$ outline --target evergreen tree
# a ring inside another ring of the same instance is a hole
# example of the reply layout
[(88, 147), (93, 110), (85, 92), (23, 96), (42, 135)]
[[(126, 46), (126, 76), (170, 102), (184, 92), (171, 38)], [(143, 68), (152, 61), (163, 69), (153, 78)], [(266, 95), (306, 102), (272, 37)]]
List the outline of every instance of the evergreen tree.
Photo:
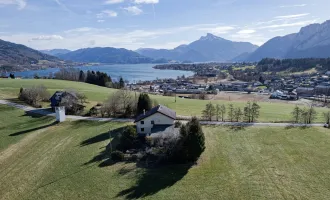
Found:
[(124, 88), (125, 87), (125, 83), (122, 77), (120, 77), (119, 86), (120, 88)]
[(187, 135), (183, 145), (184, 152), (186, 152), (186, 162), (192, 162), (197, 161), (197, 160), (205, 149), (205, 137), (200, 124), (197, 118), (195, 116), (187, 125)]
[(151, 110), (152, 106), (152, 102), (148, 94), (144, 93), (141, 93), (139, 96), (138, 102), (137, 105), (137, 115), (143, 114), (145, 110), (146, 112), (150, 110)]
[(79, 76), (79, 81), (81, 82), (85, 82), (86, 77), (84, 72), (81, 70), (80, 69)]

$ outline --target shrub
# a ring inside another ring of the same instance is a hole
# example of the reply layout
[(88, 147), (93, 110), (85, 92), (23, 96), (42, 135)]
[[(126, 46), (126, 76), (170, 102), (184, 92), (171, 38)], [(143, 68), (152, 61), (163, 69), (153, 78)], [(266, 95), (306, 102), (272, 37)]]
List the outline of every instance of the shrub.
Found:
[(123, 131), (121, 135), (119, 145), (118, 143), (117, 149), (120, 150), (124, 151), (135, 148), (137, 143), (138, 143), (138, 136), (136, 132), (136, 129), (132, 126), (127, 126)]
[(188, 125), (182, 125), (180, 129), (180, 138), (173, 148), (174, 149), (168, 149), (167, 153), (171, 162), (182, 163), (193, 162), (197, 161), (200, 156), (205, 149), (205, 137), (200, 124), (197, 118), (195, 117), (191, 119), (192, 120), (186, 124)]
[(125, 156), (123, 152), (119, 151), (115, 151), (111, 152), (111, 160), (116, 162), (123, 161)]
[(177, 128), (179, 128), (183, 125), (182, 124), (180, 121), (176, 121), (174, 125), (176, 129)]
[(42, 86), (34, 86), (30, 88), (24, 88), (26, 89), (21, 88), (20, 91), (19, 95), (19, 99), (25, 102), (30, 105), (34, 106), (35, 107), (41, 107), (40, 103), (43, 101), (48, 101), (50, 97), (50, 95), (45, 86), (41, 85)]

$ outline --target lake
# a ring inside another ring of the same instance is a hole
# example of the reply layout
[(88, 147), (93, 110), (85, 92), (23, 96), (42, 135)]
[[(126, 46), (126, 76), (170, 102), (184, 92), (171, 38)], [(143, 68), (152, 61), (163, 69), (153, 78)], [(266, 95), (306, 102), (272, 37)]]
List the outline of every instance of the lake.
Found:
[[(116, 64), (112, 65), (102, 65), (98, 66), (78, 67), (74, 67), (84, 71), (90, 70), (99, 71), (107, 73), (111, 78), (115, 80), (119, 80), (119, 77), (123, 77), (125, 81), (126, 80), (132, 83), (135, 81), (141, 81), (161, 79), (168, 78), (175, 78), (179, 76), (185, 75), (186, 77), (194, 75), (194, 72), (187, 71), (171, 70), (162, 70), (154, 69), (155, 64)], [(17, 72), (13, 73), (17, 76), (20, 76), (26, 78), (33, 78), (36, 73), (39, 76), (47, 76), (51, 73), (55, 74), (60, 69), (54, 68), (50, 68), (43, 70), (34, 70), (21, 72)]]

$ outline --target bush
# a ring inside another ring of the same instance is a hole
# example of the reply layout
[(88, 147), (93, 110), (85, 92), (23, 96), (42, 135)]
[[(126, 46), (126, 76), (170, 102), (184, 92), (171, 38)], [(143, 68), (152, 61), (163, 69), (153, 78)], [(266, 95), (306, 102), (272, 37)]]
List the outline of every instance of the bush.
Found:
[(127, 126), (122, 133), (120, 139), (120, 141), (117, 147), (118, 150), (124, 151), (135, 148), (138, 142), (138, 136), (136, 132), (136, 129), (132, 126)]
[(174, 147), (174, 149), (169, 152), (169, 157), (170, 161), (177, 163), (184, 163), (193, 162), (197, 161), (200, 156), (205, 149), (205, 137), (200, 124), (197, 118), (195, 117), (190, 120), (191, 121), (186, 124), (188, 125), (182, 125), (180, 131), (180, 138)]
[(176, 129), (177, 128), (179, 128), (183, 125), (182, 124), (180, 121), (176, 121), (174, 125)]
[(116, 162), (123, 161), (125, 156), (123, 152), (119, 151), (113, 151), (111, 154), (111, 160)]
[(20, 89), (19, 98), (21, 100), (32, 106), (40, 108), (41, 107), (40, 103), (43, 101), (49, 101), (50, 95), (45, 86), (41, 85), (42, 86), (34, 86), (30, 88), (22, 88)]

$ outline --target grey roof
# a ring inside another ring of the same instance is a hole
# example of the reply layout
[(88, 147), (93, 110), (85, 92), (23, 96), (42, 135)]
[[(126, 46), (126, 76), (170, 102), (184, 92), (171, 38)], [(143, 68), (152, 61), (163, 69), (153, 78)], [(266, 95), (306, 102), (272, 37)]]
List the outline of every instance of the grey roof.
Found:
[(135, 122), (141, 121), (141, 120), (146, 118), (157, 113), (160, 113), (166, 116), (175, 120), (176, 118), (176, 112), (168, 108), (167, 107), (162, 105), (159, 105), (153, 108), (149, 111), (144, 114), (139, 115), (136, 119)]

